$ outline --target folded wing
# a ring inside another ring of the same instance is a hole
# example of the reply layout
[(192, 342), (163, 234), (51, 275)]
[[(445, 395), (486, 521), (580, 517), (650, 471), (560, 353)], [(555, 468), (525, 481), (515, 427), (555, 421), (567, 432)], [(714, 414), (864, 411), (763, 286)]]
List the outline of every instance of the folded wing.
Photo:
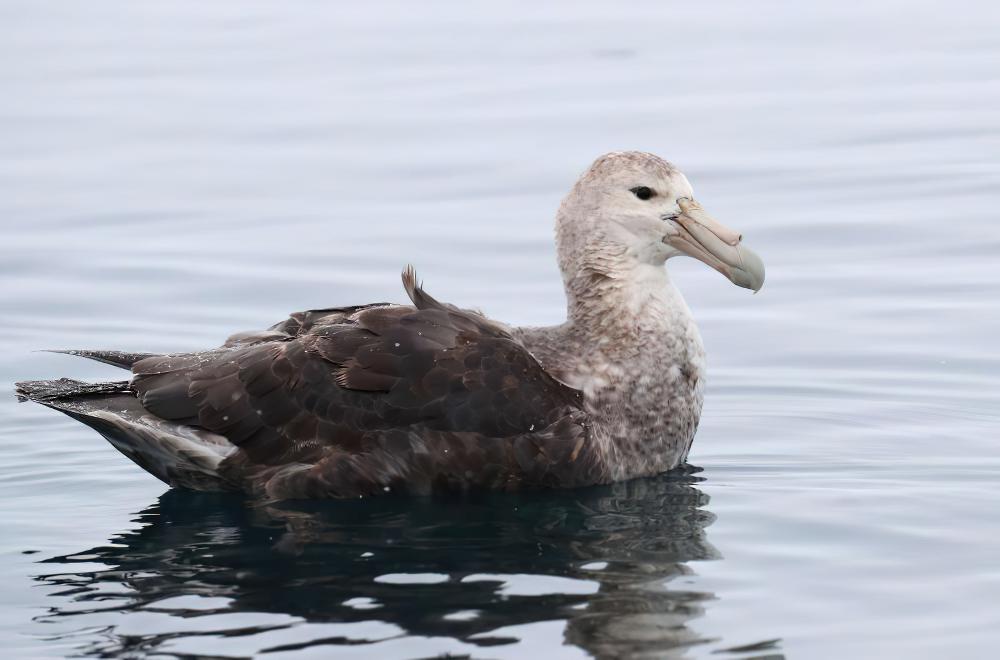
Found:
[(411, 270), (403, 276), (414, 307), (383, 304), (297, 313), (266, 332), (233, 336), (222, 348), (204, 353), (147, 357), (133, 364), (133, 385), (142, 406), (155, 416), (218, 433), (238, 448), (221, 463), (220, 475), (243, 488), (273, 497), (349, 497), (391, 490), (429, 492), (438, 488), (515, 488), (527, 486), (572, 486), (608, 480), (590, 437), (581, 393), (555, 380), (503, 326), (476, 313), (437, 302), (417, 286)]

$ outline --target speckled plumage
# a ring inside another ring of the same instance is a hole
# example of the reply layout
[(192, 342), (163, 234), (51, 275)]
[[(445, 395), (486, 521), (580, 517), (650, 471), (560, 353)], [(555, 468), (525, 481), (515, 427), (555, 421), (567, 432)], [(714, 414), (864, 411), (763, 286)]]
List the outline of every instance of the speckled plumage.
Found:
[(670, 281), (663, 263), (672, 254), (659, 235), (648, 242), (620, 232), (604, 203), (605, 190), (594, 182), (622, 179), (625, 189), (633, 179), (669, 181), (680, 194), (691, 194), (687, 180), (670, 163), (654, 155), (640, 152), (620, 152), (601, 156), (581, 178), (562, 203), (556, 221), (557, 252), (567, 294), (567, 322), (556, 327), (518, 329), (517, 334), (545, 368), (562, 381), (584, 393), (585, 409), (593, 420), (593, 433), (614, 480), (654, 474), (676, 467), (687, 457), (702, 410), (705, 360), (701, 338), (691, 314), (679, 291)]
[[(634, 315), (614, 305), (592, 311), (600, 317), (587, 324), (577, 319), (552, 328), (519, 328), (516, 334), (547, 370), (563, 382), (583, 392), (584, 406), (592, 421), (592, 434), (613, 480), (656, 474), (677, 467), (686, 457), (696, 431), (702, 407), (705, 357), (700, 335), (684, 301), (672, 284), (664, 281), (664, 290), (645, 299)], [(605, 303), (629, 296), (613, 279), (603, 283)]]
[[(598, 159), (563, 200), (556, 221), (557, 250), (567, 296), (567, 322), (550, 328), (511, 328), (476, 313), (436, 301), (419, 286), (410, 268), (403, 275), (412, 306), (378, 304), (300, 312), (266, 331), (234, 335), (220, 348), (200, 353), (164, 355), (95, 351), (67, 351), (132, 370), (130, 383), (86, 384), (68, 380), (19, 383), (18, 394), (66, 413), (96, 429), (140, 466), (171, 485), (200, 489), (240, 490), (265, 499), (371, 496), (391, 492), (427, 493), (441, 489), (573, 487), (654, 474), (676, 467), (685, 459), (697, 427), (703, 400), (704, 354), (698, 330), (686, 305), (663, 266), (668, 257), (689, 251), (733, 279), (762, 283), (763, 271), (756, 256), (735, 246), (740, 240), (705, 215), (678, 218), (692, 194), (688, 180), (667, 162), (650, 154), (622, 151)], [(741, 271), (745, 255), (757, 261)]]

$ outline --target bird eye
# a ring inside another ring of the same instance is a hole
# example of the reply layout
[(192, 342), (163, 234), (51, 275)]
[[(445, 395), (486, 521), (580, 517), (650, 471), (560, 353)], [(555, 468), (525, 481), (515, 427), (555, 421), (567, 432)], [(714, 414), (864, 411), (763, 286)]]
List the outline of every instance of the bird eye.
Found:
[(629, 189), (635, 196), (641, 200), (648, 200), (657, 195), (651, 188), (644, 186), (640, 186)]

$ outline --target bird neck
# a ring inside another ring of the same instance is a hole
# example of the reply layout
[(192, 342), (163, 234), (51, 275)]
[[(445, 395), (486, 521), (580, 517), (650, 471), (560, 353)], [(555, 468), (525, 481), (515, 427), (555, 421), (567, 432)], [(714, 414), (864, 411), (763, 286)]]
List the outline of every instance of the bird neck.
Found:
[(560, 341), (543, 343), (550, 350), (543, 364), (569, 385), (581, 391), (594, 424), (594, 438), (604, 452), (614, 474), (620, 477), (654, 474), (675, 467), (684, 459), (699, 419), (703, 394), (704, 353), (699, 332), (684, 300), (662, 265), (631, 264), (598, 274), (582, 272), (566, 281), (570, 317), (559, 333)]
[(688, 326), (691, 316), (686, 303), (663, 266), (633, 260), (602, 263), (601, 268), (581, 268), (565, 280), (568, 325), (573, 328), (575, 334), (607, 344), (613, 342), (623, 348), (637, 346), (660, 339), (657, 335), (669, 335), (673, 326)]

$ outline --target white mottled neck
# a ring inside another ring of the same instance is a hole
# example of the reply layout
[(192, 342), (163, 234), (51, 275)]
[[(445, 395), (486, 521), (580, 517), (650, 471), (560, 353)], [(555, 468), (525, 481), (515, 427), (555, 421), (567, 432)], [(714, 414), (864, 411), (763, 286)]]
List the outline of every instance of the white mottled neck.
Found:
[(645, 333), (657, 330), (669, 330), (670, 325), (686, 322), (690, 317), (690, 312), (680, 293), (670, 280), (665, 268), (661, 265), (634, 262), (605, 268), (600, 271), (584, 270), (566, 281), (567, 309), (568, 324), (580, 335), (602, 343), (614, 342), (619, 345), (644, 344), (650, 339)]
[(695, 432), (702, 405), (704, 354), (700, 337), (688, 307), (662, 266), (623, 260), (597, 271), (582, 268), (566, 280), (569, 319), (563, 325), (546, 328), (523, 328), (518, 335), (547, 370), (562, 381), (584, 393), (585, 406), (594, 419), (596, 440), (603, 444), (615, 479), (654, 474), (675, 467), (685, 458)]

